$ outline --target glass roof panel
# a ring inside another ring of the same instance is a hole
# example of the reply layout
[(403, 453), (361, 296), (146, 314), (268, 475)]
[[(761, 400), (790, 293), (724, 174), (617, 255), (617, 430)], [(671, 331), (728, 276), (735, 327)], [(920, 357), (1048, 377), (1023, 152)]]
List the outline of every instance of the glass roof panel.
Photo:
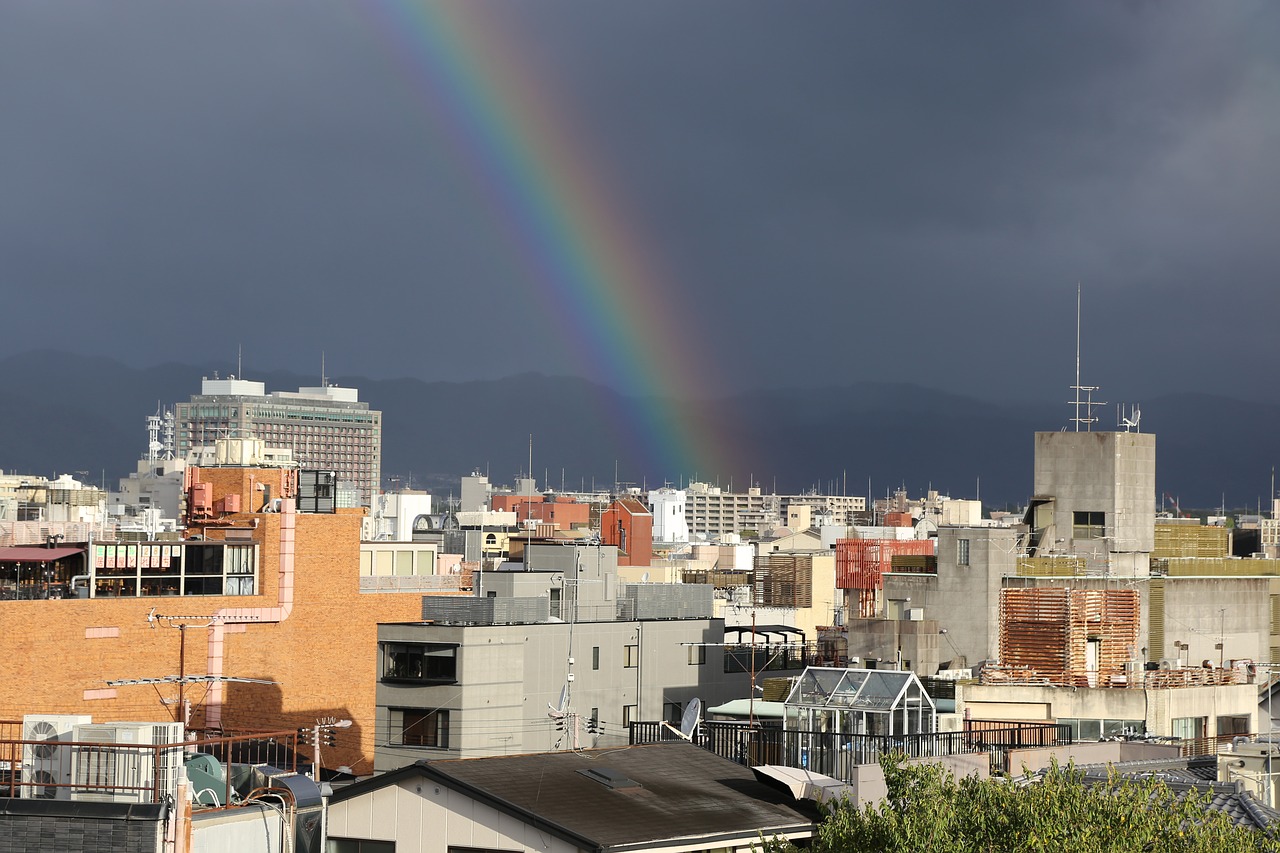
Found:
[(855, 703), (857, 707), (881, 709), (893, 708), (908, 679), (909, 673), (898, 671), (877, 671), (869, 672)]
[(811, 667), (799, 678), (786, 703), (816, 706), (836, 706), (869, 710), (888, 710), (898, 705), (906, 687), (910, 684), (919, 696), (919, 681), (910, 671), (845, 669)]

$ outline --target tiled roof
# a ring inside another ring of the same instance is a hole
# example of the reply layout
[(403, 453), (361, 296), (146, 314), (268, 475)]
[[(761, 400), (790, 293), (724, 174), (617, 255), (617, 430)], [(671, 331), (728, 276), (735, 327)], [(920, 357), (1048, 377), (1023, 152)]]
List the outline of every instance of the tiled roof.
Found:
[(1106, 781), (1113, 774), (1132, 779), (1159, 779), (1180, 795), (1195, 789), (1207, 795), (1206, 809), (1225, 813), (1239, 826), (1260, 829), (1280, 826), (1280, 812), (1263, 804), (1239, 782), (1217, 782), (1217, 760), (1215, 756), (1121, 762), (1108, 765), (1091, 765), (1080, 768), (1084, 774), (1082, 781), (1086, 784), (1096, 784)]
[(809, 831), (820, 820), (817, 810), (757, 781), (749, 769), (682, 741), (604, 750), (565, 751), (485, 758), (424, 761), (336, 792), (333, 801), (348, 799), (416, 773), (524, 820), (537, 823), (587, 849), (614, 850), (680, 838), (708, 838), (708, 847), (726, 846), (710, 840), (720, 837), (752, 839), (784, 832)]

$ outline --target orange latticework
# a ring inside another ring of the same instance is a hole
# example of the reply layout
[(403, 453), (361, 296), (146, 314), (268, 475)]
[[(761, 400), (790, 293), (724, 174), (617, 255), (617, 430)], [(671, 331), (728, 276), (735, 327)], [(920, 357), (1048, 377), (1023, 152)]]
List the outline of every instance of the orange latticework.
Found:
[[(1000, 610), (1001, 665), (1051, 683), (1081, 686), (1110, 686), (1116, 678), (1123, 678), (1137, 642), (1139, 621), (1139, 594), (1133, 590), (1109, 590), (1053, 588), (1007, 588), (1001, 591)], [(1095, 644), (1092, 658), (1089, 651), (1090, 644)]]
[(936, 552), (933, 540), (849, 539), (836, 541), (836, 554), (837, 588), (858, 592), (858, 617), (872, 618), (878, 615), (878, 591), (883, 587), (883, 574), (891, 569), (891, 561), (894, 556), (908, 555), (931, 556)]

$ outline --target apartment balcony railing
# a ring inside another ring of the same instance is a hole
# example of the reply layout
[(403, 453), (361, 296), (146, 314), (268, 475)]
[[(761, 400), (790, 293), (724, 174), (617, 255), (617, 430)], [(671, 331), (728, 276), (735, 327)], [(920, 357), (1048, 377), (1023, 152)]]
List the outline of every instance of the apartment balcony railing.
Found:
[(299, 736), (296, 730), (213, 737), (204, 737), (193, 730), (183, 742), (163, 744), (111, 743), (68, 740), (36, 740), (23, 738), (23, 721), (0, 721), (0, 797), (101, 802), (155, 803), (173, 795), (180, 776), (187, 774), (186, 762), (197, 753), (214, 758), (222, 769), (221, 781), (205, 788), (202, 802), (226, 809), (237, 797), (233, 795), (232, 765), (265, 765), (290, 773), (297, 773)]
[(804, 643), (769, 645), (760, 644), (726, 645), (724, 649), (724, 673), (736, 673), (790, 671), (802, 670), (808, 666), (832, 665), (832, 653), (828, 644), (809, 642)]

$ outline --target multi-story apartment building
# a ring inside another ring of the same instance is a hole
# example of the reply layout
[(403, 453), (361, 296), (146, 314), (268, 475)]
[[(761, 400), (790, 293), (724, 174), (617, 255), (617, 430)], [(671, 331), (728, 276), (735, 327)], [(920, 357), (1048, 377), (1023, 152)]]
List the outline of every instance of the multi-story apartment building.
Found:
[(643, 720), (679, 721), (687, 702), (696, 697), (711, 705), (750, 694), (749, 667), (726, 660), (724, 620), (713, 617), (713, 588), (695, 584), (623, 584), (618, 580), (616, 547), (573, 543), (529, 543), (523, 553), (528, 570), (484, 572), (482, 596), (428, 595), (422, 599), (422, 622), (379, 625), (381, 657), (378, 688), (378, 770), (392, 770), (422, 758), (467, 757), (549, 750), (557, 746), (625, 746), (630, 723)]
[(821, 523), (851, 526), (857, 524), (866, 510), (866, 497), (858, 496), (809, 494), (791, 495), (763, 494), (759, 487), (752, 487), (743, 493), (730, 492), (703, 482), (692, 482), (682, 491), (662, 490), (650, 493), (650, 500), (655, 509), (655, 537), (659, 534), (658, 508), (655, 499), (668, 505), (683, 500), (686, 532), (694, 539), (715, 540), (746, 530), (764, 533), (786, 524), (792, 508), (807, 508), (807, 517)]
[[(367, 564), (360, 543), (362, 510), (323, 506), (307, 497), (307, 471), (237, 465), (223, 468), (188, 468), (186, 539), (142, 542), (104, 539), (97, 530), (91, 541), (65, 539), (59, 547), (0, 547), (0, 619), (7, 628), (0, 639), (0, 718), (11, 720), (33, 713), (92, 715), (97, 720), (174, 718), (197, 730), (281, 730), (313, 725), (318, 717), (336, 715), (353, 721), (324, 752), (324, 766), (369, 766), (374, 756), (374, 697), (377, 623), (413, 618), (421, 613), (422, 590), (430, 587), (434, 561), (429, 553), (407, 564), (398, 553), (412, 546), (373, 546)], [(383, 560), (377, 549), (394, 552)]]
[(744, 493), (727, 492), (716, 486), (701, 482), (690, 482), (685, 490), (685, 510), (688, 532), (693, 539), (715, 540), (731, 534), (737, 534), (746, 529), (757, 530), (779, 526), (780, 510), (776, 496), (763, 495), (760, 488), (754, 486)]
[(264, 383), (231, 377), (227, 379), (203, 379), (200, 394), (175, 406), (176, 434), (176, 454), (185, 458), (196, 448), (213, 445), (219, 438), (260, 437), (268, 448), (288, 449), (300, 468), (334, 471), (339, 483), (352, 483), (359, 494), (360, 505), (368, 506), (380, 487), (381, 441), (381, 413), (358, 400), (358, 389), (327, 385), (300, 388), (297, 392), (266, 392)]

